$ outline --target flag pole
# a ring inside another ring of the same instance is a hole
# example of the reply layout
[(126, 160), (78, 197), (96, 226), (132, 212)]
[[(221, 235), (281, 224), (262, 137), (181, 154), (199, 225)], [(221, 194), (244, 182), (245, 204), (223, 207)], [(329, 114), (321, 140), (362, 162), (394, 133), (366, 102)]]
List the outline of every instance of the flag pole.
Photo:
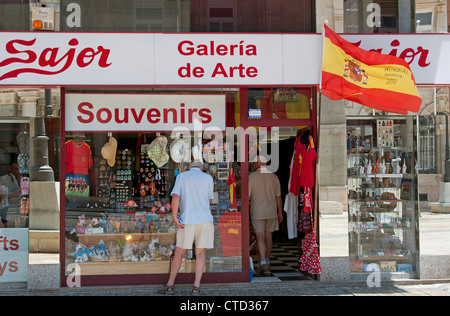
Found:
[[(322, 71), (320, 71), (320, 79), (318, 93), (318, 98), (316, 119), (317, 139), (315, 140), (316, 144), (317, 157), (316, 164), (316, 182), (315, 186), (316, 186), (314, 195), (314, 229), (316, 233), (316, 237), (318, 241), (320, 240), (319, 227), (318, 228), (319, 208), (319, 179), (320, 171), (319, 173), (320, 165), (320, 120), (321, 114), (320, 116), (322, 105)], [(322, 65), (321, 69), (323, 68), (325, 44), (325, 26), (327, 22), (325, 20), (322, 31), (323, 46), (322, 51)]]

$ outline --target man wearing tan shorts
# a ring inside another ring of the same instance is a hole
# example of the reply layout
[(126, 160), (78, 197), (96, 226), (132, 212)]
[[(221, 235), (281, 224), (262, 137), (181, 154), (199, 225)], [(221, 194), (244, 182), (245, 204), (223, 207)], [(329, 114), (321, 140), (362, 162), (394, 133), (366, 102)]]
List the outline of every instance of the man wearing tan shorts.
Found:
[(256, 171), (249, 174), (249, 188), (250, 208), (251, 220), (257, 240), (258, 250), (261, 260), (259, 266), (259, 273), (263, 273), (270, 270), (270, 259), (272, 248), (272, 240), (273, 232), (279, 230), (279, 225), (283, 219), (282, 210), (281, 190), (279, 180), (277, 176), (266, 169), (266, 159), (260, 155), (255, 165)]
[[(172, 192), (172, 211), (174, 221), (178, 228), (175, 255), (171, 265), (171, 269), (168, 282), (158, 292), (161, 294), (173, 294), (175, 280), (181, 266), (182, 260), (186, 250), (193, 249), (193, 244), (195, 244), (196, 258), (195, 279), (192, 290), (192, 294), (196, 295), (200, 294), (200, 284), (205, 265), (206, 250), (214, 248), (214, 229), (213, 218), (210, 209), (210, 204), (213, 198), (213, 178), (209, 175), (202, 172), (204, 165), (200, 162), (194, 162), (190, 164), (190, 170), (182, 173), (178, 175)], [(178, 210), (182, 211), (178, 217)]]

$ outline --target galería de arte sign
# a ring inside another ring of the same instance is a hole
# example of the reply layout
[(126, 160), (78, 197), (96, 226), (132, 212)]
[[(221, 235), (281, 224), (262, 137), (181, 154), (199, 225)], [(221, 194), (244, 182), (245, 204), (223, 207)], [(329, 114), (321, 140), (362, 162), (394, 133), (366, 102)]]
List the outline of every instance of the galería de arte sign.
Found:
[[(207, 44), (196, 44), (191, 41), (186, 40), (179, 43), (178, 48), (179, 55), (188, 56), (216, 56), (229, 58), (234, 56), (241, 57), (246, 57), (257, 56), (258, 53), (256, 45), (250, 44), (246, 44), (245, 41), (241, 41), (237, 44), (218, 44), (214, 41), (211, 41)], [(258, 75), (258, 69), (253, 66), (244, 65), (244, 63), (240, 63), (239, 65), (227, 66), (220, 62), (218, 62), (211, 73), (209, 74), (211, 78), (256, 78)], [(186, 65), (179, 68), (178, 71), (178, 76), (181, 78), (203, 78), (207, 75), (204, 66), (194, 65), (191, 63), (187, 63)]]

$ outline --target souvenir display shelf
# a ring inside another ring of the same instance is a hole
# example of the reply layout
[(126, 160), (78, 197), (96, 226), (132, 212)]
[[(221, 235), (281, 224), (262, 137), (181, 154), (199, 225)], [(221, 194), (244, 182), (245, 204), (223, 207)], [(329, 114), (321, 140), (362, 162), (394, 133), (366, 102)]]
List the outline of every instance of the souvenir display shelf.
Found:
[[(170, 193), (175, 183), (176, 175), (187, 170), (189, 163), (185, 162), (177, 163), (170, 159), (159, 161), (150, 159), (150, 143), (161, 134), (152, 133), (141, 147), (141, 152), (136, 154), (132, 144), (137, 138), (133, 135), (116, 135), (117, 144), (115, 161), (108, 161), (106, 149), (99, 156), (100, 148), (107, 147), (104, 134), (99, 142), (99, 134), (70, 134), (66, 135), (66, 141), (74, 140), (88, 145), (92, 154), (92, 164), (87, 175), (74, 175), (66, 173), (65, 194), (66, 233), (65, 246), (65, 264), (78, 263), (82, 275), (166, 274), (170, 272), (170, 263), (176, 243), (176, 227), (172, 219)], [(242, 271), (242, 258), (227, 258), (229, 248), (222, 250), (222, 241), (219, 226), (221, 216), (230, 212), (230, 190), (227, 183), (231, 168), (235, 171), (237, 186), (236, 191), (240, 196), (240, 170), (238, 165), (224, 162), (217, 162), (212, 159), (204, 162), (204, 171), (214, 178), (214, 197), (211, 208), (216, 227), (214, 249), (207, 252), (207, 263), (205, 268), (206, 272), (223, 272)], [(195, 272), (195, 251), (187, 251), (180, 272), (191, 273)], [(225, 271), (225, 265), (228, 261), (233, 262), (233, 268)], [(169, 153), (170, 142), (163, 143), (165, 152)], [(203, 146), (204, 156), (211, 156), (207, 146)], [(81, 157), (81, 160), (89, 161), (90, 157)], [(239, 252), (242, 246), (239, 242)]]
[(418, 224), (416, 193), (415, 159), (412, 118), (375, 118), (347, 120), (348, 182), (349, 232), (351, 273), (379, 271), (386, 272), (415, 272), (416, 266), (418, 244), (416, 231)]

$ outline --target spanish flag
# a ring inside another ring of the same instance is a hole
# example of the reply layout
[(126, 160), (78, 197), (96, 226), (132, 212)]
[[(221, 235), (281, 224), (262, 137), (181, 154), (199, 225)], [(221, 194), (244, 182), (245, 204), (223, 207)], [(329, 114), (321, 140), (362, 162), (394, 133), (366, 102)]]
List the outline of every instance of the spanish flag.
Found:
[(397, 57), (364, 50), (345, 40), (324, 24), (324, 49), (321, 85), (321, 93), (334, 101), (344, 99), (354, 102), (379, 110), (401, 114), (408, 114), (408, 111), (417, 113), (423, 103), (416, 87), (414, 76), (409, 66), (404, 60)]

